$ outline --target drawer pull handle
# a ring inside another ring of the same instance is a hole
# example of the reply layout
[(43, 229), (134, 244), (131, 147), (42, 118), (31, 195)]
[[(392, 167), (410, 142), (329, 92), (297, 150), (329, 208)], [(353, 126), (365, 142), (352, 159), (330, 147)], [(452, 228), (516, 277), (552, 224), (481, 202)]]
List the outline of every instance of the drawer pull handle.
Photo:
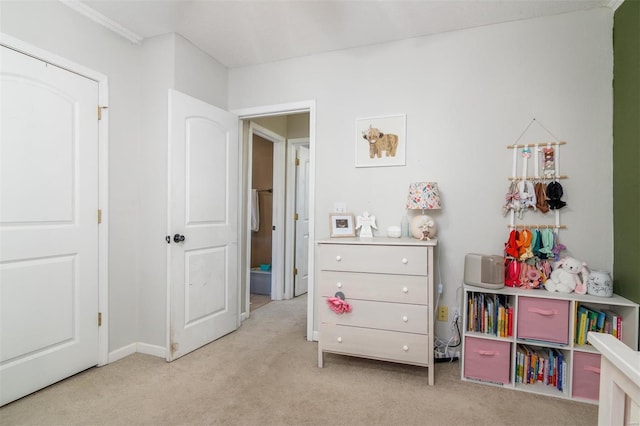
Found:
[(584, 366), (584, 370), (587, 371), (594, 373), (599, 375), (600, 373), (600, 368), (599, 368), (595, 366)]
[(402, 347), (403, 351), (407, 352), (409, 349), (408, 345), (405, 345)]
[(337, 262), (341, 261), (341, 255), (340, 257), (339, 255), (335, 257), (336, 261), (339, 261)]
[(499, 352), (495, 351), (479, 350), (475, 350), (475, 352), (482, 356), (495, 356), (499, 355)]
[(337, 285), (338, 288), (342, 288), (342, 283), (340, 282), (338, 282)]
[(338, 343), (342, 343), (342, 338), (340, 337), (338, 337), (337, 340)]
[(408, 259), (406, 258), (402, 258), (402, 260), (401, 260), (403, 264), (407, 264), (408, 263)]
[(408, 318), (407, 316), (403, 316), (402, 319), (403, 322), (408, 322)]
[(528, 312), (535, 313), (545, 316), (552, 316), (557, 314), (559, 312), (556, 310), (545, 310), (538, 308), (530, 308), (529, 307)]
[(404, 292), (402, 293), (408, 293), (408, 289), (407, 287), (403, 287), (402, 291)]

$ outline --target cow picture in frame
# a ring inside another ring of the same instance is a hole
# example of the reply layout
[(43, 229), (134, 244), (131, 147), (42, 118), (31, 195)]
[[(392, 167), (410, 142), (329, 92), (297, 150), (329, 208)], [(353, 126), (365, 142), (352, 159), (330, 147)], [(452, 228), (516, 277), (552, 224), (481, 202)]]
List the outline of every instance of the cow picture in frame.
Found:
[(369, 117), (356, 119), (355, 165), (357, 167), (401, 166), (405, 165), (406, 152), (406, 115), (388, 115), (390, 116)]

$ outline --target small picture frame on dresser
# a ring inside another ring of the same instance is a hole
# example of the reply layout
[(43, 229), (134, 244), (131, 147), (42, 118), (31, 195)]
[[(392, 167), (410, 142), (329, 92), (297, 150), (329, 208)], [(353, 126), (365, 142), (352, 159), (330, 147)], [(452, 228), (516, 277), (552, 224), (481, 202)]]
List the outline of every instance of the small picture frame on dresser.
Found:
[(330, 223), (330, 238), (349, 237), (354, 237), (355, 235), (354, 215), (350, 213), (329, 213)]

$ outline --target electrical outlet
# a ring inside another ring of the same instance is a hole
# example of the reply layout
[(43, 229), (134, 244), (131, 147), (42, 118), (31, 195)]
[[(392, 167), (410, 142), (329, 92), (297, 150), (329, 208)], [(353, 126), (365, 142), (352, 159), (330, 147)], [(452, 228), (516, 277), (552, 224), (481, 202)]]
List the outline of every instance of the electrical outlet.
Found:
[(444, 322), (448, 321), (448, 307), (446, 306), (440, 306), (438, 309), (438, 321), (444, 321)]
[(342, 202), (334, 202), (334, 212), (337, 213), (346, 213), (346, 203)]

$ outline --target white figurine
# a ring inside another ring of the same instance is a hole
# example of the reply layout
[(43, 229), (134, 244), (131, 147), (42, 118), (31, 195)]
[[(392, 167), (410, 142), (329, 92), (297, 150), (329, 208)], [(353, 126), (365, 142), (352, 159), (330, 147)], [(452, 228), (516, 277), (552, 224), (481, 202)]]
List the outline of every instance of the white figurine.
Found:
[(360, 229), (360, 237), (369, 237), (367, 238), (373, 237), (372, 228), (378, 230), (375, 221), (375, 216), (370, 216), (368, 212), (365, 211), (362, 216), (357, 217), (356, 225), (356, 229)]

